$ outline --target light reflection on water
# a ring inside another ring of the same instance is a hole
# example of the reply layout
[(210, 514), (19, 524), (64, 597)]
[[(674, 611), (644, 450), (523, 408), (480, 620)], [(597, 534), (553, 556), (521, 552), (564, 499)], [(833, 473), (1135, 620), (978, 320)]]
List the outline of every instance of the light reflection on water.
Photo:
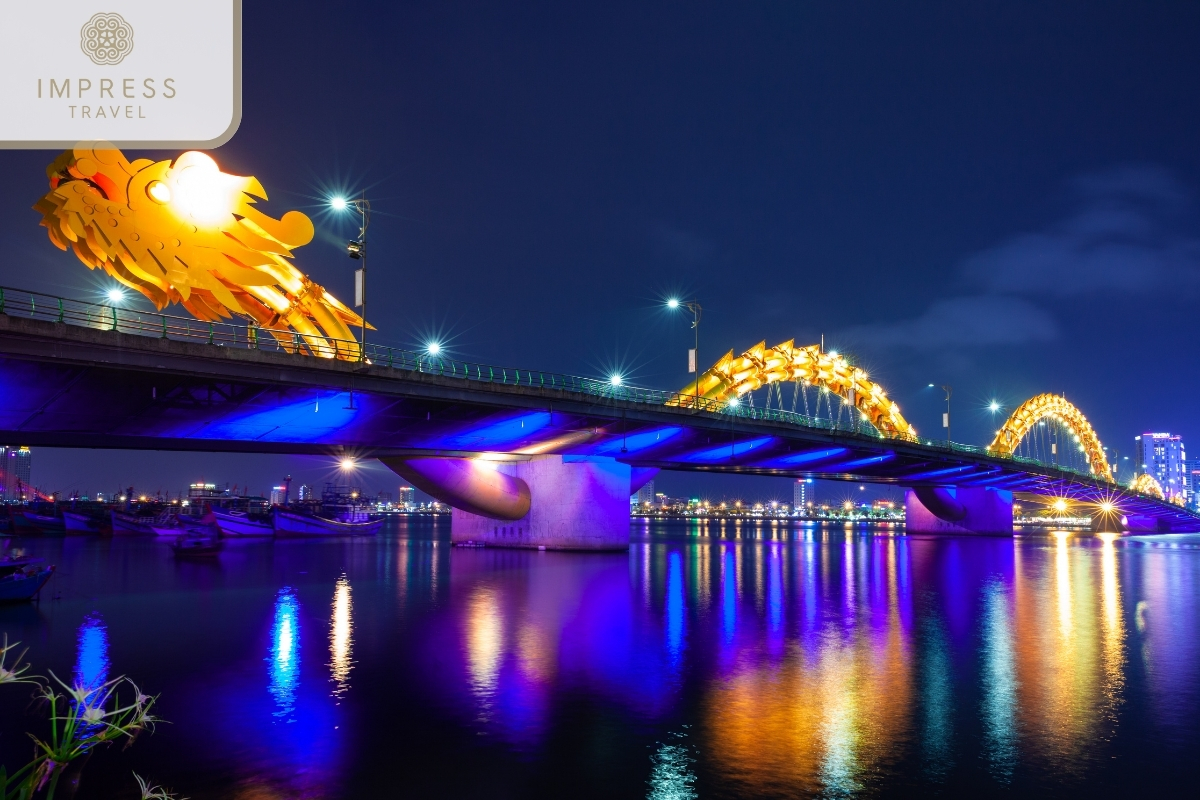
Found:
[[(64, 601), (0, 612), (10, 637), (50, 648), (60, 635), (79, 682), (103, 681), (111, 667), (162, 693), (165, 725), (143, 749), (153, 753), (154, 777), (193, 797), (510, 796), (778, 797), (918, 793), (1119, 794), (1200, 773), (1187, 755), (1200, 743), (1200, 537), (1123, 538), (1072, 533), (999, 538), (905, 537), (897, 528), (654, 524), (638, 530), (627, 556), (463, 549), (388, 533), (367, 541), (229, 545), (218, 564), (177, 566), (152, 541), (66, 542), (50, 554), (60, 566)], [(108, 588), (113, 572), (95, 568), (109, 553), (120, 568), (136, 563), (138, 603)], [(5, 721), (24, 708), (0, 707), (0, 749), (17, 738)], [(53, 667), (53, 651), (30, 654)]]
[(270, 654), (267, 659), (269, 666), (269, 689), (275, 700), (276, 707), (273, 714), (276, 718), (290, 723), (295, 721), (294, 714), (297, 688), (300, 680), (300, 652), (299, 648), (300, 628), (297, 599), (291, 587), (282, 587), (275, 598)]
[(330, 629), (331, 680), (336, 684), (332, 693), (335, 698), (342, 699), (349, 687), (349, 675), (353, 666), (352, 655), (352, 611), (351, 588), (347, 577), (343, 575), (336, 581)]

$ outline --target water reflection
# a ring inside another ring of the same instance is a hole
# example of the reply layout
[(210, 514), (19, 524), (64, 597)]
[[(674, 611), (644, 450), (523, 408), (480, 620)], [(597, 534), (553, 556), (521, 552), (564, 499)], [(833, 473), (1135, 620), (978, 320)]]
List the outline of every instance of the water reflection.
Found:
[(1116, 609), (1119, 593), (1112, 540), (1054, 533), (1052, 563), (1024, 551), (1014, 578), (1013, 646), (1015, 655), (1019, 733), (1024, 757), (1065, 777), (1080, 778), (1101, 756), (1097, 745), (1115, 734), (1116, 708), (1121, 703), (1124, 680), (1124, 626)]
[(351, 589), (347, 576), (343, 575), (336, 581), (330, 628), (331, 679), (335, 685), (332, 695), (340, 701), (349, 688), (349, 675), (353, 666), (352, 655), (352, 608)]
[(77, 652), (74, 673), (74, 685), (94, 691), (104, 684), (108, 677), (109, 668), (108, 643), (108, 631), (99, 613), (94, 612), (87, 615), (78, 629), (77, 638)]
[(983, 690), (984, 696), (981, 714), (984, 727), (984, 753), (993, 778), (1004, 784), (1011, 779), (1017, 756), (1017, 684), (1014, 654), (1010, 602), (1006, 588), (999, 579), (992, 579), (984, 589), (983, 610), (984, 645)]
[(278, 590), (275, 600), (270, 652), (268, 659), (270, 680), (269, 689), (275, 701), (274, 717), (290, 723), (295, 721), (293, 716), (296, 702), (296, 692), (300, 675), (299, 639), (300, 635), (298, 610), (299, 605), (293, 590), (289, 586)]
[[(1104, 754), (1097, 744), (1112, 739), (1126, 689), (1126, 628), (1120, 568), (1121, 541), (1111, 536), (1049, 535), (1023, 539), (920, 539), (836, 529), (762, 530), (734, 525), (726, 538), (636, 541), (622, 569), (607, 558), (479, 550), (455, 552), (449, 564), (450, 602), (440, 613), (456, 616), (462, 656), (461, 682), (443, 668), (435, 679), (447, 697), (471, 698), (465, 709), (481, 734), (498, 734), (513, 747), (532, 749), (549, 745), (555, 693), (585, 688), (588, 696), (655, 724), (666, 721), (694, 678), (702, 694), (687, 741), (668, 737), (651, 748), (651, 797), (692, 796), (694, 771), (680, 772), (685, 756), (698, 759), (713, 781), (747, 795), (857, 795), (913, 758), (922, 780), (940, 782), (963, 770), (981, 770), (994, 785), (1012, 784), (1023, 767), (1068, 777), (1085, 774)], [(964, 721), (977, 714), (979, 727)]]
[(693, 769), (696, 760), (688, 743), (686, 731), (672, 733), (666, 743), (660, 743), (651, 758), (652, 764), (651, 774), (648, 782), (650, 790), (647, 794), (647, 800), (695, 800), (698, 796), (694, 787), (697, 778)]
[[(94, 686), (110, 675), (109, 658), (170, 701), (172, 747), (157, 750), (155, 776), (199, 797), (575, 796), (693, 797), (1030, 794), (1137, 796), (1119, 777), (1200, 776), (1191, 756), (1200, 734), (1200, 538), (1036, 534), (1009, 539), (909, 537), (879, 529), (742, 524), (683, 527), (653, 523), (625, 555), (545, 553), (460, 548), (395, 537), (352, 543), (287, 543), (227, 551), (228, 591), (197, 582), (154, 549), (137, 564), (137, 588), (151, 587), (162, 603), (133, 602), (109, 589), (111, 573), (94, 569), (94, 585), (77, 587), (37, 619), (7, 616), (9, 637), (47, 647), (43, 663), (75, 663), (75, 681)], [(23, 736), (27, 698), (0, 709), (0, 747)], [(139, 543), (71, 541), (86, 556)], [(62, 576), (88, 574), (85, 559), (64, 553)], [(119, 796), (123, 790), (97, 784), (93, 796)], [(1144, 793), (1171, 796), (1162, 779)], [(328, 635), (303, 637), (314, 624)]]

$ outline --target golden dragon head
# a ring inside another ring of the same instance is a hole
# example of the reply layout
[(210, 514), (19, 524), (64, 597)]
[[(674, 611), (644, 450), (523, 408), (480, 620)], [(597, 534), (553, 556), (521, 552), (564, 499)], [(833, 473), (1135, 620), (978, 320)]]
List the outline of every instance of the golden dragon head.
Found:
[(201, 320), (218, 321), (238, 314), (271, 331), (287, 349), (299, 348), (301, 339), (310, 352), (354, 359), (359, 353), (350, 326), (363, 324), (360, 317), (291, 264), (291, 251), (313, 239), (314, 225), (304, 213), (290, 210), (277, 220), (256, 209), (255, 198), (268, 198), (257, 178), (224, 174), (208, 154), (187, 151), (172, 161), (127, 160), (120, 150), (104, 142), (65, 151), (47, 169), (51, 190), (35, 204), (52, 242), (62, 250), (71, 249), (90, 268), (99, 268), (124, 285), (143, 294), (160, 309), (177, 302)]

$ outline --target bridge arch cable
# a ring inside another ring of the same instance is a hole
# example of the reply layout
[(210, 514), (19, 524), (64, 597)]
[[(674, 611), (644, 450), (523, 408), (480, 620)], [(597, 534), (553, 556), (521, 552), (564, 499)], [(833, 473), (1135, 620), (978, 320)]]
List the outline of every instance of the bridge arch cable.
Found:
[(1031, 458), (1045, 464), (1072, 470), (1111, 482), (1113, 479), (1103, 446), (1091, 425), (1081, 411), (1062, 396), (1047, 393), (1035, 396), (1019, 406), (997, 432), (988, 450), (996, 454)]
[[(848, 416), (850, 428), (866, 432), (873, 428), (880, 436), (916, 440), (917, 432), (903, 417), (897, 404), (889, 398), (882, 386), (870, 379), (866, 370), (851, 364), (844, 356), (824, 351), (820, 345), (796, 346), (793, 339), (771, 348), (763, 341), (738, 356), (731, 350), (689, 385), (668, 399), (668, 405), (715, 410), (725, 410), (744, 401), (748, 405), (754, 404), (754, 393), (766, 386), (767, 400), (765, 406), (769, 408), (772, 384), (779, 410), (784, 411), (781, 387), (776, 385), (790, 380), (799, 384), (793, 391), (802, 397), (805, 413), (811, 423), (823, 427), (841, 427), (842, 416)], [(815, 415), (809, 416), (808, 388), (815, 391)], [(822, 415), (822, 396), (828, 417)]]

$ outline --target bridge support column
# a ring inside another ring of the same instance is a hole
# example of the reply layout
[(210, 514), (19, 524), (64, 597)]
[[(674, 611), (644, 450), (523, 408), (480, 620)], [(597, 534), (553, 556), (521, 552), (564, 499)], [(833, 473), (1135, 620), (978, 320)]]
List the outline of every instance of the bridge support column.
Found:
[(629, 502), (632, 468), (611, 458), (592, 458), (550, 455), (520, 461), (488, 462), (475, 459), (443, 458), (382, 459), (384, 463), (419, 488), (453, 507), (451, 536), (453, 543), (477, 543), (489, 546), (573, 550), (627, 550), (629, 545)]
[(1012, 492), (990, 488), (976, 487), (917, 487), (906, 492), (906, 532), (912, 534), (962, 534), (1013, 535)]
[(573, 550), (628, 550), (630, 532), (629, 519), (630, 467), (607, 458), (573, 460), (570, 456), (544, 456), (525, 461), (498, 464), (499, 470), (526, 483), (529, 487), (530, 507), (526, 516), (516, 520), (499, 520), (457, 509), (453, 511), (451, 536), (454, 543), (476, 542), (489, 546)]

